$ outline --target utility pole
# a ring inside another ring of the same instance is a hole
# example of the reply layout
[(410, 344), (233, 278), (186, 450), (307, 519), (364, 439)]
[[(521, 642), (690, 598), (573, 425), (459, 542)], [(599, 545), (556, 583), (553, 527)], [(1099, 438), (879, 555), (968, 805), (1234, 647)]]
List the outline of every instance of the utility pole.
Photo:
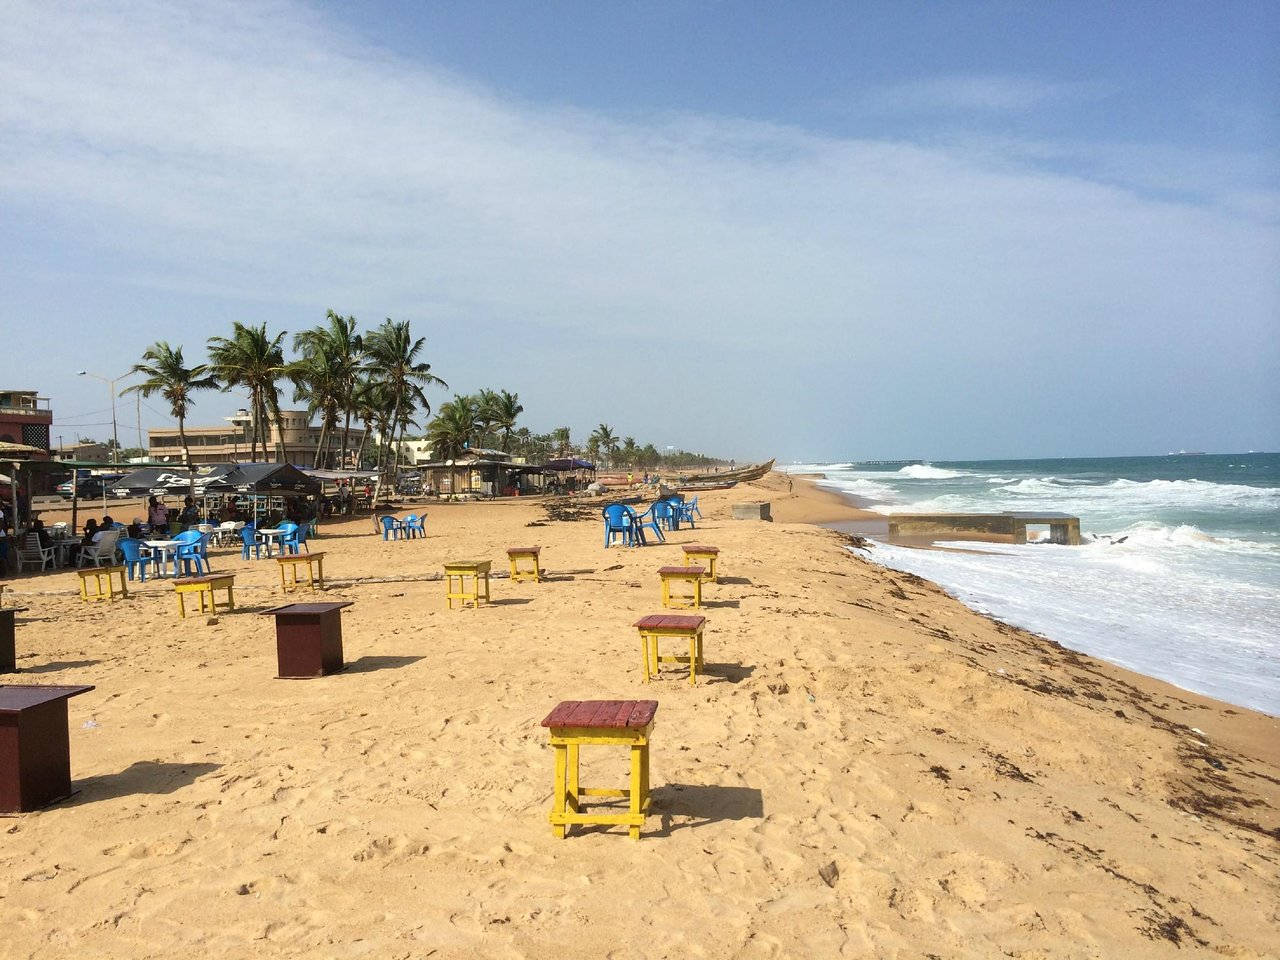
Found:
[(113, 438), (112, 463), (118, 465), (119, 458), (118, 424), (116, 406), (116, 386), (117, 381), (131, 375), (127, 373), (115, 378), (108, 378), (81, 369), (76, 375), (81, 376), (88, 376), (108, 384), (111, 397), (111, 403)]

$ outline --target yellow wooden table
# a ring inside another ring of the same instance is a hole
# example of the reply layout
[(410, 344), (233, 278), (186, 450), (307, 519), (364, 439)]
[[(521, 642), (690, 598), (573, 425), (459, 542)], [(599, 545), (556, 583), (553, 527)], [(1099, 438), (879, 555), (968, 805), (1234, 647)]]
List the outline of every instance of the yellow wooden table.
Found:
[[(82, 601), (93, 601), (105, 599), (111, 601), (115, 600), (116, 592), (113, 577), (119, 576), (119, 596), (128, 597), (126, 582), (126, 569), (123, 565), (117, 566), (104, 566), (77, 568)], [(88, 582), (92, 578), (94, 582), (94, 592), (88, 592)], [(105, 581), (106, 593), (102, 590)]]
[(227, 593), (226, 609), (234, 612), (234, 574), (220, 574), (176, 579), (173, 582), (179, 605), (180, 616), (185, 619), (185, 595), (189, 593), (197, 593), (202, 615), (206, 610), (206, 596), (208, 600), (208, 612), (217, 613), (217, 607), (215, 590), (225, 589)]
[[(634, 623), (640, 634), (644, 667), (644, 678), (646, 683), (659, 673), (659, 664), (665, 662), (689, 664), (689, 684), (696, 684), (697, 673), (703, 666), (703, 633), (706, 617), (695, 615), (653, 614), (644, 617)], [(689, 641), (689, 656), (659, 656), (659, 640), (663, 637)]]
[[(489, 576), (491, 564), (490, 560), (473, 561), (451, 561), (444, 564), (448, 605), (452, 610), (454, 600), (458, 600), (465, 606), (468, 601), (476, 608), (482, 600), (486, 602), (490, 601), (489, 584)], [(467, 589), (467, 578), (471, 578), (470, 590)], [(453, 588), (456, 579), (457, 589)], [(483, 583), (483, 592), (480, 588)]]
[(704, 582), (715, 582), (717, 578), (717, 572), (716, 568), (719, 551), (718, 547), (703, 545), (687, 545), (683, 546), (686, 563), (690, 565), (701, 565), (707, 568), (703, 578)]
[[(550, 730), (550, 741), (555, 751), (555, 773), (553, 789), (553, 805), (549, 818), (555, 836), (564, 838), (568, 826), (575, 824), (623, 825), (628, 827), (631, 838), (638, 841), (650, 805), (649, 788), (649, 744), (658, 701), (562, 701), (541, 723)], [(584, 788), (579, 783), (579, 748), (583, 745), (627, 746), (630, 754), (630, 780), (628, 789)], [(628, 810), (622, 813), (588, 813), (583, 810), (585, 797), (622, 798), (628, 800)]]
[[(705, 568), (698, 566), (664, 566), (658, 570), (662, 586), (662, 604), (664, 608), (690, 608), (697, 609), (701, 607), (701, 589)], [(673, 595), (671, 591), (671, 583), (686, 583), (690, 585), (691, 593), (686, 595)]]
[[(308, 578), (307, 583), (314, 592), (317, 588), (317, 584), (322, 588), (324, 584), (323, 563), (325, 551), (307, 554), (283, 554), (275, 558), (279, 565), (282, 591), (288, 592), (297, 590), (299, 584), (297, 571), (299, 564), (306, 564)], [(286, 568), (290, 575), (290, 580), (286, 582)]]
[[(510, 578), (512, 582), (520, 582), (527, 579), (540, 583), (540, 546), (533, 546), (529, 547), (516, 547), (507, 549), (510, 568)], [(524, 564), (530, 560), (532, 564), (531, 569)]]

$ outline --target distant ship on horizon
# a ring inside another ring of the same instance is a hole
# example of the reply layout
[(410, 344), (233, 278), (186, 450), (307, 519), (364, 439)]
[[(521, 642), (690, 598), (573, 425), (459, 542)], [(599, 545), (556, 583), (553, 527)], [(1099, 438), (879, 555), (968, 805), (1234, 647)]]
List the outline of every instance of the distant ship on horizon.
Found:
[(1203, 451), (1191, 451), (1181, 450), (1176, 452), (1169, 452), (1167, 456), (1203, 456), (1208, 455)]

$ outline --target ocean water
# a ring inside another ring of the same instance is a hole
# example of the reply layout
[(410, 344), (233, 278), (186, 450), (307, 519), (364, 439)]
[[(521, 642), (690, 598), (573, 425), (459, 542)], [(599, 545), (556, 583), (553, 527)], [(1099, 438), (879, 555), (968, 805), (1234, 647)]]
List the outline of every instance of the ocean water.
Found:
[(939, 462), (894, 468), (845, 463), (790, 465), (789, 472), (825, 472), (824, 486), (851, 495), (878, 512), (1052, 510), (1079, 515), (1085, 544), (1078, 547), (951, 542), (976, 553), (930, 551), (877, 543), (866, 552), (875, 562), (931, 579), (970, 606), (1079, 650), (1206, 695), (1280, 716), (1280, 454), (1254, 454), (1078, 459)]

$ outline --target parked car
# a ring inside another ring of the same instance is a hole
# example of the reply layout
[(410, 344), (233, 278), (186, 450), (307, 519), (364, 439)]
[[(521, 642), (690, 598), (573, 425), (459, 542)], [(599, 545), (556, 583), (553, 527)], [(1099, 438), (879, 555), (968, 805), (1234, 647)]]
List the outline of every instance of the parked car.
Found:
[[(114, 475), (91, 476), (79, 479), (78, 498), (83, 499), (97, 499), (104, 497), (104, 490), (109, 491), (111, 485), (124, 474), (116, 474)], [(57, 493), (68, 500), (73, 497), (72, 481), (69, 480), (58, 485), (56, 489)]]

